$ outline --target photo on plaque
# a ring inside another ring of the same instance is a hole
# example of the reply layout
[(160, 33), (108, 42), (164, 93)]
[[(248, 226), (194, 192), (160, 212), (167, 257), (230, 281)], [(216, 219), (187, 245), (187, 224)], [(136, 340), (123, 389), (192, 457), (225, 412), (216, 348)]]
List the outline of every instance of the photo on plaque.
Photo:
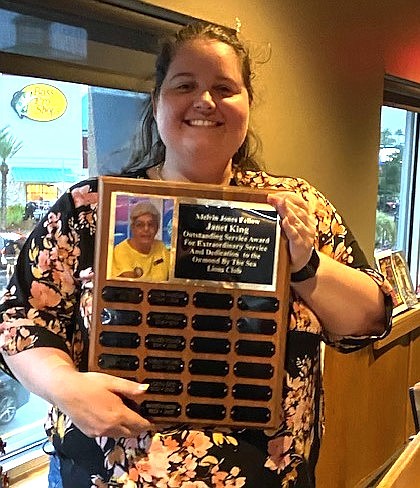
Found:
[(129, 279), (153, 282), (164, 282), (168, 280), (171, 266), (171, 259), (170, 254), (172, 234), (172, 224), (174, 203), (173, 199), (150, 196), (113, 192), (111, 203), (111, 214), (109, 230), (109, 244), (107, 266), (107, 279)]
[(393, 251), (392, 254), (393, 266), (394, 264), (396, 278), (399, 288), (402, 297), (409, 308), (415, 306), (418, 302), (408, 266), (404, 255), (403, 251), (399, 250), (400, 251)]

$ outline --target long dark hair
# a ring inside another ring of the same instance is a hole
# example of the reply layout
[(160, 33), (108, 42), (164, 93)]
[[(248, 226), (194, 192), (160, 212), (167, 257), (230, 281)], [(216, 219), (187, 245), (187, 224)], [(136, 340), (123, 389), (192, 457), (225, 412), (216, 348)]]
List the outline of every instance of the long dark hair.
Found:
[[(254, 96), (252, 81), (253, 77), (248, 50), (238, 38), (235, 31), (222, 26), (202, 22), (198, 22), (186, 26), (173, 36), (164, 40), (159, 54), (155, 63), (155, 86), (151, 98), (145, 107), (140, 120), (139, 128), (134, 139), (132, 152), (130, 160), (123, 172), (129, 174), (135, 173), (139, 170), (153, 166), (165, 160), (165, 147), (159, 135), (153, 113), (152, 99), (157, 100), (160, 94), (162, 84), (167, 74), (170, 65), (177, 51), (184, 43), (198, 39), (212, 39), (225, 43), (233, 48), (241, 62), (243, 80), (248, 93), (249, 101), (251, 106)], [(232, 159), (233, 165), (241, 169), (250, 169), (257, 170), (260, 166), (255, 159), (255, 155), (260, 145), (260, 141), (249, 127), (244, 141)]]

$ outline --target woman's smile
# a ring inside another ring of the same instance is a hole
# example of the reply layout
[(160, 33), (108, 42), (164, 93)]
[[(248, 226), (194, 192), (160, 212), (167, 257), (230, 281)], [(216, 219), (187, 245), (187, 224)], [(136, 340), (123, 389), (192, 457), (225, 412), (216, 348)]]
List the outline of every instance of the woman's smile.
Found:
[(222, 125), (222, 123), (220, 122), (213, 121), (209, 120), (205, 120), (198, 119), (194, 120), (185, 120), (185, 123), (190, 126), (203, 127), (218, 127)]

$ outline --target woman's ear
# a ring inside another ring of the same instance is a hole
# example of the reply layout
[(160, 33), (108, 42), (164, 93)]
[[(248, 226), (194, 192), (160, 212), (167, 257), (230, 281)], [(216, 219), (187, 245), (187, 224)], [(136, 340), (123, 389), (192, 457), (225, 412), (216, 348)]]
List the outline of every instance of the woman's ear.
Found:
[(156, 93), (154, 89), (151, 93), (151, 97), (152, 109), (154, 118), (156, 118), (156, 112), (157, 106), (156, 108), (157, 103), (156, 98)]

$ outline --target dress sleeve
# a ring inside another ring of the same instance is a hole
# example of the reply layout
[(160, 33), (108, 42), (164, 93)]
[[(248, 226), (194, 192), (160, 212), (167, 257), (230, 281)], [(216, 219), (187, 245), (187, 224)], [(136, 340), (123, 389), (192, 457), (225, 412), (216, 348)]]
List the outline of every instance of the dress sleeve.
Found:
[[(15, 272), (0, 303), (0, 346), (3, 354), (12, 355), (27, 349), (38, 347), (53, 347), (64, 351), (71, 355), (72, 346), (77, 330), (75, 316), (81, 288), (81, 272), (90, 256), (81, 257), (81, 242), (93, 244), (93, 230), (96, 217), (97, 194), (90, 183), (82, 184), (73, 187), (60, 197), (40, 223), (35, 228), (27, 239), (20, 253)], [(86, 235), (90, 235), (90, 239), (86, 240)], [(6, 364), (0, 364), (6, 370)]]
[(369, 263), (351, 231), (335, 208), (322, 194), (312, 187), (308, 192), (307, 197), (316, 199), (316, 213), (318, 224), (317, 239), (316, 244), (319, 251), (328, 255), (337, 261), (354, 268), (368, 275), (377, 285), (383, 293), (385, 308), (385, 319), (386, 326), (384, 332), (380, 335), (352, 336), (335, 336), (327, 333), (323, 329), (323, 338), (325, 342), (343, 352), (352, 352), (388, 335), (392, 325), (392, 312), (393, 306), (391, 293), (392, 287), (386, 278), (376, 270), (370, 267)]
[(333, 214), (333, 222), (342, 222), (342, 232), (334, 236), (331, 231), (332, 238), (331, 242), (325, 234), (320, 234), (319, 239), (320, 246), (319, 250), (328, 254), (336, 260), (354, 268), (368, 275), (377, 285), (381, 289), (384, 298), (386, 327), (382, 335), (352, 336), (335, 336), (331, 334), (326, 334), (324, 329), (323, 337), (326, 344), (330, 345), (345, 353), (354, 351), (364, 347), (370, 343), (383, 338), (390, 333), (392, 325), (392, 312), (393, 308), (392, 295), (392, 286), (382, 274), (370, 267), (368, 262), (364, 254), (353, 235), (351, 231), (334, 209)]

